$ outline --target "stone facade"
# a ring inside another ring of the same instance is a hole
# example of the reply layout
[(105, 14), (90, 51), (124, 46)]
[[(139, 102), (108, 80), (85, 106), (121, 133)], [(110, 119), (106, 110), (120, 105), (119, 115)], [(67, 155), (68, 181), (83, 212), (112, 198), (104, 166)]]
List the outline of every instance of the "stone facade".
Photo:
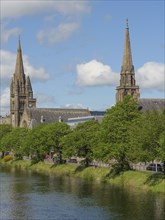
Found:
[[(0, 119), (0, 123), (9, 123), (9, 119), (13, 127), (25, 127), (32, 128), (39, 124), (44, 123), (51, 123), (63, 121), (63, 122), (67, 122), (69, 118), (83, 117), (90, 116), (96, 116), (101, 121), (106, 111), (90, 111), (87, 109), (78, 109), (56, 108), (36, 108), (36, 100), (33, 96), (33, 92), (30, 77), (24, 74), (24, 70), (20, 40), (19, 38), (18, 46), (16, 62), (15, 71), (12, 78), (10, 88), (10, 116), (6, 117)], [(165, 99), (140, 99), (139, 86), (136, 85), (134, 67), (132, 62), (132, 58), (130, 40), (128, 24), (128, 20), (127, 20), (125, 41), (123, 59), (120, 76), (120, 85), (116, 89), (116, 102), (122, 101), (125, 95), (130, 95), (136, 99), (138, 99), (139, 105), (139, 110), (146, 111), (150, 110), (154, 108), (160, 111), (165, 108)]]
[[(15, 71), (11, 80), (10, 91), (10, 123), (14, 127), (25, 127), (32, 128), (39, 124), (44, 123), (52, 123), (62, 121), (66, 122), (68, 118), (73, 117), (79, 117), (90, 116), (91, 114), (89, 110), (87, 109), (71, 109), (63, 108), (65, 109), (60, 108), (56, 108), (52, 109), (47, 108), (41, 109), (43, 108), (36, 108), (36, 100), (33, 96), (33, 92), (30, 77), (25, 75), (24, 72), (24, 68), (23, 64), (21, 44), (19, 38), (18, 46), (16, 62)], [(5, 119), (4, 118), (2, 123), (3, 123)]]
[(24, 73), (24, 69), (22, 56), (22, 52), (21, 48), (20, 39), (19, 40), (17, 54), (16, 64), (15, 68), (15, 72), (11, 80), (10, 91), (10, 117), (11, 123), (13, 127), (18, 127), (20, 124), (21, 118), (23, 114), (24, 111), (27, 107), (34, 108), (36, 107), (36, 99), (33, 98), (33, 92), (31, 84), (30, 77), (28, 76), (26, 77)]
[(120, 85), (115, 89), (117, 90), (116, 97), (116, 102), (122, 101), (124, 97), (124, 96), (129, 95), (136, 99), (139, 99), (140, 95), (139, 90), (139, 86), (136, 85), (135, 76), (134, 65), (133, 67), (132, 58), (131, 47), (130, 40), (128, 23), (128, 19), (127, 21), (126, 30), (125, 42), (124, 49), (123, 59), (120, 76)]

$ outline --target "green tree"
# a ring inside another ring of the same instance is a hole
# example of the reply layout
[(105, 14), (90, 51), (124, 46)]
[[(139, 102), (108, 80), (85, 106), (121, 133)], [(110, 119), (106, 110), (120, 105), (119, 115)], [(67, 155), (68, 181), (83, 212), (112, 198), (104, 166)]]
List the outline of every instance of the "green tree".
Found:
[(44, 127), (43, 127), (42, 131), (44, 132), (46, 137), (45, 148), (45, 152), (50, 152), (52, 149), (57, 156), (60, 164), (61, 164), (63, 160), (62, 155), (62, 150), (63, 152), (61, 141), (62, 138), (70, 132), (70, 128), (67, 124), (59, 122), (58, 123), (48, 124)]
[(53, 151), (58, 155), (59, 159), (59, 163), (62, 163), (62, 147), (60, 143), (61, 138), (67, 134), (70, 130), (69, 126), (67, 124), (63, 123), (51, 123), (53, 124), (48, 124), (40, 125), (31, 130), (25, 141), (24, 147), (26, 152), (32, 155), (35, 155), (37, 161), (38, 160), (43, 159), (45, 154), (50, 153), (48, 152)]
[(46, 136), (42, 129), (46, 125), (41, 125), (37, 126), (31, 130), (29, 130), (28, 134), (25, 139), (23, 144), (23, 148), (26, 155), (33, 155), (31, 156), (35, 157), (36, 161), (39, 160), (43, 160), (44, 156), (43, 156), (45, 152), (44, 149), (46, 141), (47, 141)]
[(165, 129), (160, 135), (158, 143), (159, 143), (159, 145), (158, 154), (160, 159), (165, 162)]
[(131, 134), (132, 149), (134, 153), (134, 157), (136, 157), (137, 162), (140, 161), (153, 161), (156, 159), (160, 159), (160, 148), (162, 149), (163, 138), (163, 134), (165, 130), (165, 119), (164, 114), (156, 111), (157, 110), (153, 110), (149, 112), (144, 112), (139, 122), (134, 126), (130, 132)]
[(133, 99), (129, 96), (126, 96), (122, 102), (119, 102), (114, 106), (110, 109), (108, 109), (106, 114), (102, 122), (102, 136), (106, 153), (104, 156), (104, 160), (114, 159), (117, 161), (119, 170), (123, 170), (128, 169), (130, 168), (129, 163), (131, 158), (130, 154), (132, 145), (131, 146), (130, 139), (131, 139), (130, 135), (130, 131), (135, 124), (140, 120), (141, 116), (141, 112), (138, 111), (138, 106), (137, 101)]
[(4, 148), (2, 144), (2, 140), (4, 137), (6, 135), (10, 132), (12, 131), (12, 126), (10, 125), (4, 124), (0, 124), (0, 152), (2, 152), (2, 156), (1, 156), (3, 159), (4, 155)]
[(69, 157), (74, 156), (82, 157), (84, 158), (85, 166), (88, 166), (90, 161), (93, 159), (94, 152), (95, 148), (95, 145), (97, 145), (99, 140), (100, 129), (100, 125), (97, 121), (93, 120), (78, 124), (76, 128), (70, 133), (66, 136), (64, 137), (62, 143), (64, 147), (64, 154)]
[(3, 151), (6, 151), (13, 152), (17, 159), (18, 158), (22, 158), (23, 154), (24, 154), (23, 147), (22, 148), (26, 135), (27, 137), (28, 130), (24, 128), (13, 128), (11, 132), (7, 133), (1, 140), (1, 145), (3, 149)]

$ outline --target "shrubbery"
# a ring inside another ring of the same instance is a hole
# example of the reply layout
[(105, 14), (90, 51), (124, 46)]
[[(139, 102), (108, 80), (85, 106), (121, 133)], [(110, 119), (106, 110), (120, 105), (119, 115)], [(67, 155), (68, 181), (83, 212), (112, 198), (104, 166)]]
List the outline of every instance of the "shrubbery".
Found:
[(11, 155), (7, 155), (3, 158), (5, 162), (7, 162), (13, 160), (13, 156)]

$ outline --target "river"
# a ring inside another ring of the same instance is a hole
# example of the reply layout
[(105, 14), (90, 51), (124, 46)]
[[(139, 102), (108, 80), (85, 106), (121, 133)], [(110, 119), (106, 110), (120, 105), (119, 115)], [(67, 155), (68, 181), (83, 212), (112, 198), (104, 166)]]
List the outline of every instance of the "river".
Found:
[(129, 188), (130, 189), (125, 189), (105, 184), (93, 183), (75, 178), (67, 177), (46, 176), (30, 172), (31, 171), (23, 171), (13, 168), (4, 168), (0, 167), (0, 220), (165, 220), (165, 199), (163, 195), (158, 195), (148, 192), (143, 192)]

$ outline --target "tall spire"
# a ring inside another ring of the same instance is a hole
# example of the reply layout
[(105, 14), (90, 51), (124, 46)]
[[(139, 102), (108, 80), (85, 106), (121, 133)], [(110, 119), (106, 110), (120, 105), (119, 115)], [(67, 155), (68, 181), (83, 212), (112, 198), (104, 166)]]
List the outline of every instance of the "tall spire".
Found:
[(120, 78), (120, 85), (116, 88), (117, 92), (116, 95), (116, 102), (121, 101), (123, 100), (124, 96), (129, 95), (131, 95), (133, 98), (138, 99), (140, 96), (139, 90), (139, 86), (136, 85), (135, 76), (134, 65), (133, 67), (132, 58), (131, 49), (129, 31), (128, 22), (128, 18), (126, 21), (126, 31), (124, 49), (123, 60), (121, 69)]
[(21, 44), (20, 40), (20, 36), (19, 35), (18, 45), (17, 54), (16, 63), (15, 70), (15, 74), (18, 78), (23, 77), (25, 79), (24, 69), (22, 55)]
[(36, 107), (36, 100), (37, 99), (33, 98), (33, 93), (30, 77), (25, 75), (24, 70), (22, 55), (21, 44), (20, 40), (20, 36), (19, 35), (18, 43), (17, 56), (16, 60), (15, 73), (14, 73), (11, 81), (10, 90), (10, 107), (11, 123), (13, 127), (17, 127), (21, 125), (21, 121), (23, 116), (24, 111), (29, 107), (32, 108), (32, 107)]
[(125, 71), (123, 72), (130, 71), (128, 72), (132, 71), (133, 68), (132, 59), (131, 47), (130, 42), (129, 30), (128, 21), (128, 17), (126, 20), (126, 30), (125, 39), (124, 52), (123, 57), (122, 68), (122, 72)]

